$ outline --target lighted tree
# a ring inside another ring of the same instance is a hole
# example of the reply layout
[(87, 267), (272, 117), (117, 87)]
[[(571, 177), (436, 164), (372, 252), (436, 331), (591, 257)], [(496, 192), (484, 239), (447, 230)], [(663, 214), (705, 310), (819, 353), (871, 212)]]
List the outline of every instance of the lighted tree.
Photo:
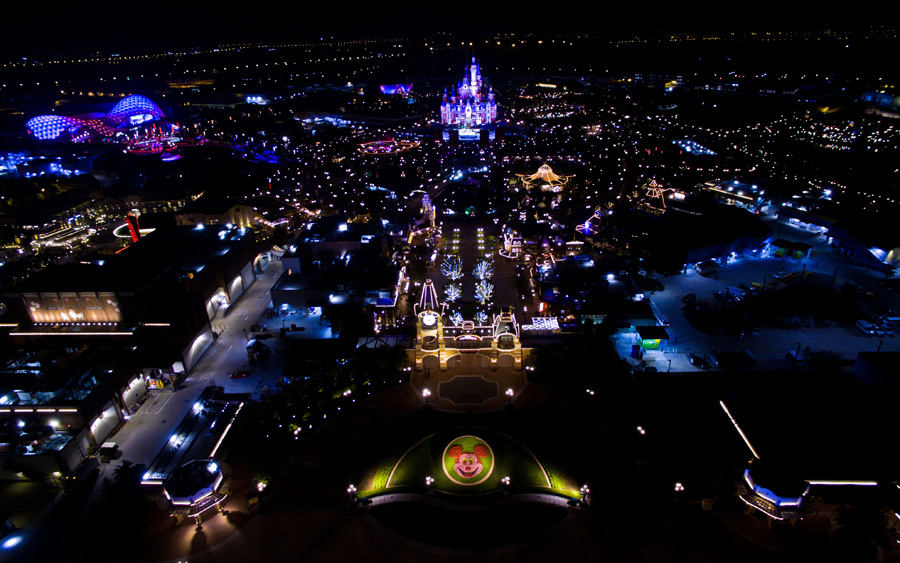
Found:
[(476, 284), (475, 296), (478, 301), (484, 304), (491, 300), (493, 292), (494, 286), (490, 283), (486, 281), (482, 280)]
[(487, 320), (487, 315), (486, 313), (482, 311), (478, 311), (475, 316), (476, 325), (484, 326)]
[(458, 326), (462, 324), (464, 319), (462, 315), (459, 311), (455, 311), (450, 317), (451, 322), (456, 326)]
[(472, 273), (480, 280), (484, 281), (488, 279), (492, 276), (493, 272), (493, 265), (487, 260), (481, 259), (476, 265)]
[(462, 296), (461, 287), (457, 284), (449, 284), (445, 286), (444, 291), (446, 297), (445, 300), (447, 303), (451, 303), (457, 300)]
[(463, 277), (462, 262), (460, 256), (450, 255), (445, 258), (440, 269), (442, 274), (449, 279), (455, 281)]

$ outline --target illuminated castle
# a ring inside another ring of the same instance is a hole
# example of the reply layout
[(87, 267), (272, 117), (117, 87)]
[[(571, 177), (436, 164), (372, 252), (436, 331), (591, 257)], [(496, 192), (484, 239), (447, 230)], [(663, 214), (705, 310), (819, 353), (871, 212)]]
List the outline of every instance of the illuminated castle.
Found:
[(441, 108), (441, 123), (447, 125), (454, 125), (471, 128), (495, 122), (497, 118), (497, 107), (492, 89), (488, 89), (487, 93), (483, 94), (483, 83), (479, 65), (473, 54), (472, 63), (468, 67), (464, 78), (457, 86), (455, 92), (448, 95), (445, 88)]

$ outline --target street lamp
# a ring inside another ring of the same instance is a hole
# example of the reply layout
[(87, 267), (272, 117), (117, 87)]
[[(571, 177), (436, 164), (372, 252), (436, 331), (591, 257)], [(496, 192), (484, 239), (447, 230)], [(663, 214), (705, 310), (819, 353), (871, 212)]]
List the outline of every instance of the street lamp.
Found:
[(508, 388), (505, 393), (508, 398), (508, 403), (511, 404), (512, 397), (514, 396), (514, 391), (512, 388)]
[(355, 501), (357, 500), (356, 494), (357, 492), (357, 488), (352, 484), (350, 484), (347, 490), (348, 494), (350, 494), (352, 500)]
[(589, 486), (585, 484), (580, 488), (580, 492), (582, 496), (581, 498), (581, 502), (586, 504), (587, 502), (587, 497), (590, 493), (590, 491)]
[(428, 403), (428, 397), (431, 395), (431, 391), (427, 388), (425, 388), (422, 392), (422, 394), (425, 400), (425, 404), (427, 407)]

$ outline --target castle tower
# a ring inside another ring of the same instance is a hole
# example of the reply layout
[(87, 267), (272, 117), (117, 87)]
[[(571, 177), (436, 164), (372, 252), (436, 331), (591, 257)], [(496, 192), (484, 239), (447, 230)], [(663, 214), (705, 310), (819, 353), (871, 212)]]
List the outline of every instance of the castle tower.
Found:
[(428, 194), (423, 194), (423, 211), (424, 219), (428, 222), (429, 228), (434, 229), (435, 227), (435, 210), (432, 202)]
[(497, 108), (492, 89), (487, 94), (483, 91), (484, 85), (479, 63), (473, 53), (470, 64), (466, 68), (463, 74), (463, 78), (454, 88), (446, 105), (442, 99), (441, 112), (441, 123), (447, 125), (458, 125), (466, 127), (473, 127), (495, 122), (497, 118)]
[(423, 369), (425, 356), (437, 356), (439, 363), (446, 365), (439, 361), (444, 355), (443, 325), (442, 320), (445, 304), (439, 303), (436, 289), (430, 279), (425, 280), (419, 301), (414, 308), (417, 318), (416, 327), (416, 348), (415, 363), (417, 371)]

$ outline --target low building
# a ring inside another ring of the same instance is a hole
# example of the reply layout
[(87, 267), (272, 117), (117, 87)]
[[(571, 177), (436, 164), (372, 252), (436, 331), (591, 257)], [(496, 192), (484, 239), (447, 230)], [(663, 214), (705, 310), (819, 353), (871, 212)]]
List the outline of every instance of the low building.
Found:
[(214, 226), (224, 226), (229, 225), (248, 228), (252, 227), (256, 222), (254, 210), (251, 206), (236, 202), (228, 198), (211, 195), (206, 195), (189, 203), (176, 212), (176, 224), (183, 226), (195, 226), (199, 225)]
[(105, 344), (85, 344), (77, 347), (55, 346), (17, 354), (0, 369), (0, 453), (8, 468), (44, 476), (55, 473), (70, 475), (88, 454), (96, 450), (121, 423), (137, 410), (138, 402), (148, 391), (147, 383), (141, 375), (130, 347)]
[(163, 380), (191, 369), (213, 340), (209, 321), (237, 299), (255, 281), (254, 264), (256, 253), (253, 231), (224, 227), (217, 230), (178, 228), (158, 229), (118, 254), (80, 263), (53, 266), (26, 279), (3, 293), (3, 298), (12, 318), (9, 334), (15, 344), (42, 347), (52, 343), (78, 345), (94, 342), (130, 343), (147, 362), (141, 367), (156, 370)]

